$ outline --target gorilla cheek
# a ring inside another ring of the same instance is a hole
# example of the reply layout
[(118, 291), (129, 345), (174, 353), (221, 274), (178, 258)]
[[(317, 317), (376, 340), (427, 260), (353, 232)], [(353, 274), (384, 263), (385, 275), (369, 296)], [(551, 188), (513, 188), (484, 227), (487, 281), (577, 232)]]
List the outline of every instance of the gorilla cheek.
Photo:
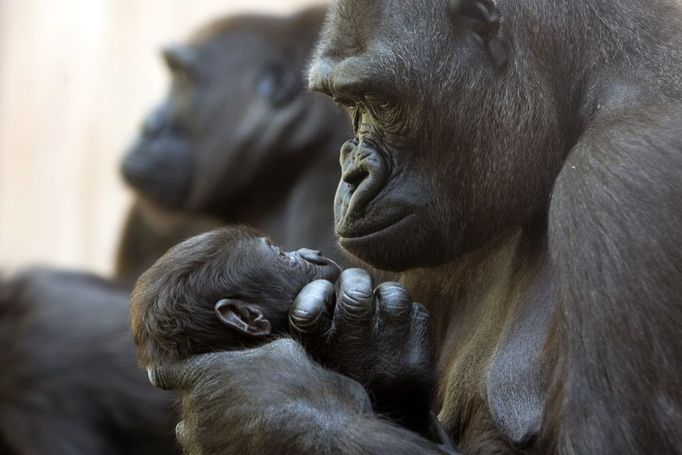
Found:
[(172, 136), (164, 136), (152, 139), (141, 138), (126, 156), (123, 161), (121, 171), (126, 182), (141, 195), (160, 207), (169, 209), (180, 208), (184, 202), (191, 187), (195, 163), (192, 154), (192, 149), (188, 141)]

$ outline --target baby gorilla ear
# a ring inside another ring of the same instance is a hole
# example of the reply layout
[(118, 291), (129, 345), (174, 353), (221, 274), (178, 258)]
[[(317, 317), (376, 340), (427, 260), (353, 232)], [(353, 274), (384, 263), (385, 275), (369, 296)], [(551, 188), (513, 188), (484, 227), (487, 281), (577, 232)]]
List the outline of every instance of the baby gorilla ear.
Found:
[(271, 335), (271, 323), (263, 314), (258, 306), (236, 299), (222, 299), (214, 307), (216, 315), (222, 323), (244, 335), (254, 338), (259, 338)]

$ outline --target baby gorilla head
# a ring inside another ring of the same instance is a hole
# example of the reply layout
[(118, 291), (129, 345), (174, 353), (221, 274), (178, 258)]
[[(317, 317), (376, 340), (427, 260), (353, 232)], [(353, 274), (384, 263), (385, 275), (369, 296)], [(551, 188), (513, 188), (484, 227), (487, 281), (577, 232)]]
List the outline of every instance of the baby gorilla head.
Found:
[(293, 301), (302, 288), (311, 281), (322, 279), (335, 282), (340, 273), (339, 266), (316, 251), (302, 249), (295, 252), (283, 252), (257, 231), (242, 227), (231, 227), (217, 230), (192, 238), (172, 248), (139, 278), (131, 298), (131, 325), (140, 360), (145, 365), (183, 359), (197, 354), (240, 347), (251, 347), (274, 335), (286, 333), (288, 326), (288, 312)]

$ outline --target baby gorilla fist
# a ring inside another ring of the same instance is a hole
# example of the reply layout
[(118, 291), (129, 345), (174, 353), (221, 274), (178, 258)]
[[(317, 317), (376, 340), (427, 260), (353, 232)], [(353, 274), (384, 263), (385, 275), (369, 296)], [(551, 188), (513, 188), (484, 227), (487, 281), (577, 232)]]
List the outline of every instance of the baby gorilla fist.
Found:
[(430, 412), (435, 382), (435, 363), (429, 315), (421, 305), (413, 303), (407, 291), (399, 283), (385, 282), (374, 290), (372, 277), (362, 269), (349, 269), (343, 272), (335, 288), (330, 282), (317, 281), (305, 286), (295, 301), (289, 317), (292, 329), (304, 343), (308, 351), (326, 366), (358, 381), (368, 389), (376, 411), (409, 428), (427, 435), (431, 421)]

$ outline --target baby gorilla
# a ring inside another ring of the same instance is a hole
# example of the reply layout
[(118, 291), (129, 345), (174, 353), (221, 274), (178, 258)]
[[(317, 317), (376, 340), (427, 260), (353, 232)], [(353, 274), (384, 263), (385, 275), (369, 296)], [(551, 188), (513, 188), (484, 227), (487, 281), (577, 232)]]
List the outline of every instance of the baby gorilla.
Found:
[(131, 326), (140, 361), (144, 366), (181, 360), (198, 354), (244, 347), (253, 347), (288, 331), (288, 313), (293, 301), (304, 286), (315, 280), (337, 281), (340, 273), (339, 266), (316, 251), (304, 249), (293, 252), (283, 252), (257, 231), (242, 227), (230, 227), (216, 230), (190, 239), (172, 248), (138, 279), (131, 298)]

